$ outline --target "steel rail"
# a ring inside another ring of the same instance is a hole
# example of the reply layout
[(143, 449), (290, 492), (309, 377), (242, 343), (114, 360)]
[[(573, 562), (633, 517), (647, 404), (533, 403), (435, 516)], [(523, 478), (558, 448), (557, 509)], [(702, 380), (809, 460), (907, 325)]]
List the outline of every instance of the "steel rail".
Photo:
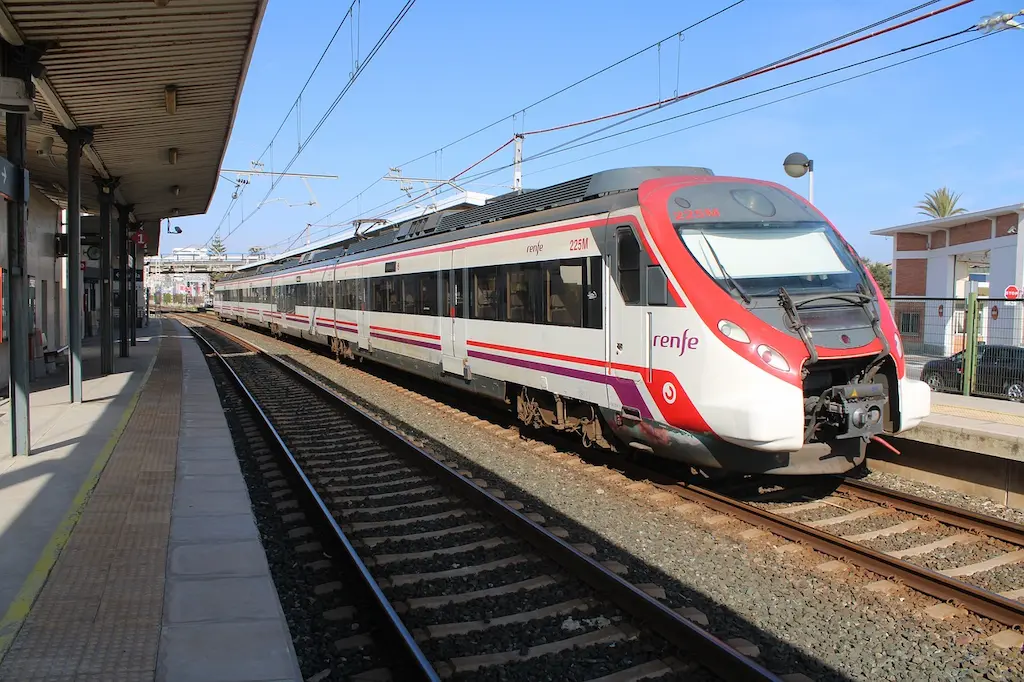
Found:
[[(365, 565), (302, 469), (297, 460), (276, 429), (268, 416), (223, 355), (201, 334), (193, 327), (185, 325), (196, 339), (202, 343), (218, 359), (259, 416), (265, 429), (290, 463), (294, 474), (301, 482), (305, 493), (322, 514), (321, 521), (331, 529), (344, 553), (341, 558), (359, 579), (361, 586), (371, 597), (368, 601), (376, 612), (378, 622), (385, 625), (386, 638), (396, 645), (399, 662), (395, 667), (408, 676), (401, 679), (427, 680), (437, 682), (441, 679), (420, 648)], [(239, 344), (262, 356), (267, 357), (259, 350), (239, 340)]]
[(1004, 597), (998, 594), (888, 555), (757, 507), (702, 488), (669, 484), (655, 484), (686, 499), (705, 505), (717, 511), (731, 515), (753, 525), (768, 528), (772, 532), (792, 541), (806, 543), (816, 550), (839, 559), (845, 560), (883, 576), (899, 580), (916, 590), (941, 600), (958, 602), (971, 611), (1009, 626), (1024, 625), (1024, 604)]
[[(958, 602), (971, 611), (1010, 626), (1024, 625), (1024, 604), (979, 587), (941, 574), (805, 525), (787, 518), (700, 487), (681, 484), (663, 474), (634, 463), (597, 455), (596, 458), (638, 480), (647, 480), (657, 487), (691, 501), (703, 504), (721, 513), (731, 514), (753, 525), (763, 527), (792, 541), (806, 543), (821, 552), (907, 584), (911, 588), (938, 599)], [(898, 499), (886, 494), (885, 490), (863, 482), (843, 479), (843, 484), (851, 487), (848, 492), (913, 513), (930, 515), (938, 520), (963, 529), (979, 531), (1019, 546), (1024, 541), (1019, 534), (1024, 527), (939, 503), (908, 496)], [(329, 388), (321, 387), (344, 402), (349, 402)], [(217, 332), (236, 339), (232, 334), (217, 327)], [(285, 361), (277, 360), (290, 369), (304, 375)], [(971, 526), (972, 522), (985, 525)]]
[(930, 517), (940, 522), (966, 530), (979, 532), (1015, 545), (1024, 547), (1024, 525), (1019, 524), (897, 491), (854, 479), (844, 478), (842, 485), (836, 490), (865, 500), (889, 506), (905, 512)]
[(647, 625), (656, 633), (672, 644), (693, 654), (696, 662), (726, 680), (782, 682), (778, 676), (650, 596), (588, 556), (431, 455), (383, 423), (374, 416), (310, 374), (223, 329), (205, 325), (216, 333), (252, 350), (338, 403), (339, 407), (358, 416), (365, 426), (393, 444), (447, 487), (455, 491), (469, 502), (495, 518), (517, 535), (536, 547), (546, 556), (562, 566), (572, 575), (581, 579), (624, 611)]

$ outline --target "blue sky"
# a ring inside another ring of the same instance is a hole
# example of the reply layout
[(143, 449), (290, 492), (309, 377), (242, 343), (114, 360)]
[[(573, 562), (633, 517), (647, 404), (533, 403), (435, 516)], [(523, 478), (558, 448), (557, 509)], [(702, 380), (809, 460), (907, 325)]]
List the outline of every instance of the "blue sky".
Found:
[[(732, 0), (613, 2), (609, 0), (485, 3), (469, 0), (419, 0), (295, 162), (291, 171), (337, 175), (337, 180), (310, 180), (319, 206), (300, 205), (312, 198), (300, 179), (283, 179), (271, 192), (269, 179), (254, 177), (231, 212), (226, 213), (235, 185), (222, 179), (207, 215), (174, 220), (184, 234), (162, 236), (161, 251), (203, 244), (219, 226), (230, 253), (255, 245), (284, 248), (312, 222), (314, 239), (345, 228), (322, 226), (375, 215), (374, 206), (403, 203), (397, 183), (380, 182), (355, 200), (356, 195), (393, 167), (425, 154), (425, 160), (401, 166), (404, 176), (450, 177), (504, 143), (523, 123), (509, 120), (435, 155), (436, 149), (517, 110), (730, 4)], [(769, 179), (806, 194), (807, 179), (789, 179), (780, 162), (790, 151), (802, 151), (815, 160), (815, 201), (852, 243), (867, 258), (890, 260), (890, 241), (868, 231), (919, 219), (914, 206), (926, 192), (946, 184), (962, 194), (961, 205), (972, 211), (1024, 201), (1024, 165), (1018, 129), (1024, 94), (1019, 84), (1024, 31), (1008, 32), (814, 93), (714, 122), (709, 120), (965, 39), (960, 38), (523, 164), (525, 188), (536, 188), (608, 168), (636, 165), (701, 165), (721, 174)], [(661, 47), (650, 51), (525, 113), (526, 130), (558, 125), (632, 107), (727, 79), (911, 7), (915, 0), (748, 0)], [(251, 63), (224, 167), (245, 168), (263, 153), (346, 10), (349, 2), (271, 0)], [(1006, 7), (989, 0), (979, 0), (939, 16), (840, 51), (679, 102), (594, 137), (667, 118), (951, 33)], [(303, 97), (298, 116), (292, 111), (263, 166), (280, 171), (344, 86), (352, 69), (352, 26), (346, 23)], [(401, 9), (405, 0), (362, 0), (357, 41), (361, 59)], [(525, 158), (603, 127), (606, 123), (525, 138)], [(504, 169), (467, 187), (498, 194), (512, 184), (512, 169)], [(590, 158), (593, 154), (706, 121), (699, 127)], [(511, 146), (475, 169), (486, 170), (512, 163)], [(268, 191), (270, 202), (255, 210)], [(943, 0), (923, 12), (950, 4)]]

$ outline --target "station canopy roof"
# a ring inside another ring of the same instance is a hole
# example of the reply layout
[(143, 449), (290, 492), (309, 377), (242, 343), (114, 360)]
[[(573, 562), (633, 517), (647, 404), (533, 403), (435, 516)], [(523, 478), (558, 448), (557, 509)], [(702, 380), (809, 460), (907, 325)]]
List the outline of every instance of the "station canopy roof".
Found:
[(136, 220), (145, 223), (146, 255), (158, 254), (162, 218), (205, 213), (212, 199), (267, 0), (1, 0), (0, 5), (0, 36), (10, 44), (48, 43), (41, 61), (43, 75), (34, 79), (36, 115), (29, 118), (28, 166), (33, 188), (65, 207), (67, 198), (67, 148), (53, 126), (94, 128), (94, 139), (82, 156), (82, 210), (98, 212), (99, 200), (94, 178), (120, 178), (116, 202), (133, 205)]

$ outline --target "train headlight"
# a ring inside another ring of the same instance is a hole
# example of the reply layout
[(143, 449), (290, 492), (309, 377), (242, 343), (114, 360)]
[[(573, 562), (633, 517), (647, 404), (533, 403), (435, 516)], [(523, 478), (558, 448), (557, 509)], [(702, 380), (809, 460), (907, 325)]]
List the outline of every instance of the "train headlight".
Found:
[(743, 343), (749, 343), (750, 341), (749, 337), (743, 329), (733, 322), (726, 320), (721, 320), (718, 325), (719, 330), (723, 335), (732, 340)]
[(756, 351), (758, 355), (764, 363), (780, 371), (789, 371), (790, 367), (782, 355), (774, 349), (764, 344), (757, 346)]

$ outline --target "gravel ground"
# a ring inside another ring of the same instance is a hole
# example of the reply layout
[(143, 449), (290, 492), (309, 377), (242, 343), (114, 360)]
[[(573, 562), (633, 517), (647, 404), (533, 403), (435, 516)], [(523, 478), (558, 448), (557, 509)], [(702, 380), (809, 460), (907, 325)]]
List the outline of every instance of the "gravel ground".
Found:
[(871, 472), (863, 480), (870, 483), (946, 504), (959, 507), (979, 513), (997, 517), (1015, 523), (1024, 524), (1024, 510), (1009, 508), (986, 498), (966, 494), (941, 488), (933, 485), (911, 481), (891, 474), (880, 472)]
[(896, 513), (891, 510), (884, 510), (875, 515), (857, 520), (839, 524), (823, 527), (822, 530), (841, 537), (889, 528), (902, 522), (914, 519), (913, 515)]
[(928, 544), (953, 534), (955, 531), (931, 530), (933, 531), (924, 530), (920, 531), (912, 531), (886, 536), (863, 542), (863, 544), (879, 551), (887, 552), (898, 551)]
[[(1000, 593), (1024, 588), (1024, 564), (1014, 564), (1000, 567), (970, 576), (970, 581), (987, 589)], [(1024, 601), (1024, 596), (1017, 598)]]
[[(636, 583), (652, 582), (665, 587), (669, 606), (696, 606), (710, 618), (708, 629), (719, 637), (743, 637), (760, 646), (762, 659), (775, 672), (803, 672), (813, 679), (914, 680), (1024, 679), (1024, 667), (1018, 652), (1004, 652), (979, 640), (1003, 628), (970, 616), (941, 623), (916, 614), (916, 607), (932, 600), (883, 597), (859, 589), (869, 579), (855, 571), (848, 578), (822, 575), (803, 570), (809, 560), (782, 558), (770, 550), (716, 535), (701, 524), (699, 513), (691, 518), (630, 495), (617, 483), (594, 480), (574, 458), (559, 459), (537, 455), (523, 448), (508, 431), (489, 425), (477, 425), (427, 404), (365, 372), (254, 333), (231, 327), (231, 332), (251, 339), (265, 349), (291, 355), (329, 380), (360, 404), (387, 414), (409, 434), (429, 434), (440, 443), (434, 452), (459, 459), (461, 464), (506, 491), (507, 499), (518, 499), (570, 531), (572, 542), (590, 541), (598, 550), (597, 559), (617, 559), (629, 568), (628, 578)], [(537, 674), (533, 679), (563, 679), (560, 671), (545, 670), (535, 662), (524, 664)]]
[[(947, 547), (937, 549), (929, 553), (908, 558), (908, 560), (931, 569), (938, 571), (965, 566), (986, 560), (1004, 554), (1008, 551), (1001, 543), (980, 541), (975, 543), (960, 543)], [(966, 579), (970, 581), (969, 575)]]

